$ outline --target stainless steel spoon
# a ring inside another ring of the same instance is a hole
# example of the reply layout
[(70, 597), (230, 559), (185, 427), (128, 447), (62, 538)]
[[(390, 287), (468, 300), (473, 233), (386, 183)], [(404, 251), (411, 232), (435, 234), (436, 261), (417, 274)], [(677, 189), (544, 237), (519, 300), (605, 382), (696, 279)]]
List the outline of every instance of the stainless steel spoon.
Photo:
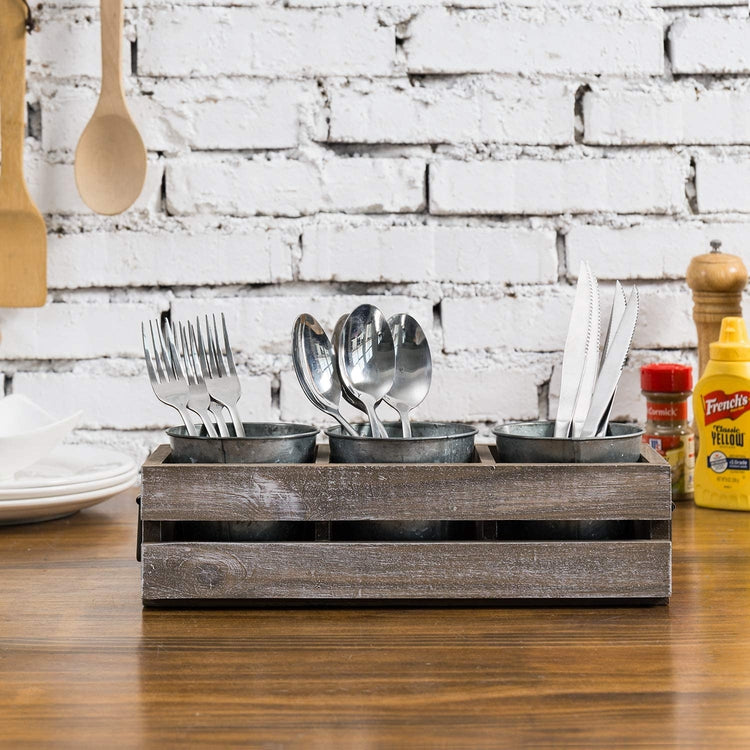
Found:
[(388, 438), (387, 433), (375, 410), (377, 402), (385, 396), (392, 386), (395, 373), (395, 351), (393, 339), (387, 320), (378, 308), (367, 304), (358, 306), (349, 316), (342, 329), (337, 357), (342, 383), (364, 405), (370, 422), (372, 435), (379, 438)]
[(335, 418), (347, 433), (354, 436), (359, 435), (352, 426), (340, 413), (339, 404), (341, 397), (341, 386), (334, 357), (334, 350), (326, 333), (314, 317), (308, 314), (302, 314), (295, 321), (292, 340), (292, 354), (295, 371), (302, 389), (306, 396), (317, 408)]
[(429, 344), (422, 328), (414, 318), (406, 314), (391, 316), (388, 321), (395, 345), (395, 378), (389, 391), (384, 397), (384, 401), (397, 411), (401, 420), (403, 437), (408, 438), (412, 437), (408, 412), (420, 405), (429, 392), (432, 374), (432, 363)]
[[(340, 347), (341, 335), (344, 326), (349, 314), (345, 314), (340, 317), (335, 326), (332, 338), (332, 342), (334, 350), (334, 357), (336, 364), (337, 371), (342, 388), (342, 396), (348, 403), (366, 415), (367, 411), (363, 403), (353, 395), (345, 385), (338, 369), (338, 351)], [(376, 407), (381, 402), (377, 401)]]

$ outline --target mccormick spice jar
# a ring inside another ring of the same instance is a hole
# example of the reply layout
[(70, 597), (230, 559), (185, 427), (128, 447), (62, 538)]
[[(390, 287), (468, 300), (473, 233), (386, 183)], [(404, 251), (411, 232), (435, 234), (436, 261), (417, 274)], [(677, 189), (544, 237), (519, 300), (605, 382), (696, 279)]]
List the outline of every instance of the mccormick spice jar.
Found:
[(672, 496), (675, 501), (694, 499), (695, 442), (694, 433), (688, 421), (688, 401), (692, 392), (692, 368), (686, 365), (674, 364), (651, 364), (641, 367), (641, 389), (647, 400), (647, 422), (642, 440), (664, 456), (671, 466), (672, 474)]

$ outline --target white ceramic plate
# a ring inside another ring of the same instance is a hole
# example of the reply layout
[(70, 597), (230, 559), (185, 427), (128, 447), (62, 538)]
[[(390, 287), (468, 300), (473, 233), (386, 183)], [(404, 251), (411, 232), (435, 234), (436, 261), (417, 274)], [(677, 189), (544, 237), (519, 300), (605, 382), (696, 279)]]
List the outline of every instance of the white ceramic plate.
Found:
[(134, 476), (132, 478), (119, 484), (89, 492), (35, 499), (5, 501), (0, 504), (0, 525), (5, 525), (44, 521), (64, 517), (84, 508), (97, 504), (135, 485), (138, 477)]
[(74, 427), (82, 415), (80, 411), (64, 419), (58, 420), (25, 396), (18, 394), (12, 394), (0, 399), (0, 476), (3, 482), (11, 479), (15, 473), (36, 462), (51, 452)]
[(35, 499), (83, 493), (103, 489), (123, 483), (137, 476), (138, 470), (133, 468), (132, 470), (110, 477), (93, 481), (34, 488), (0, 489), (0, 503), (15, 500)]
[(65, 445), (57, 448), (49, 454), (32, 465), (16, 473), (13, 478), (0, 480), (0, 491), (16, 491), (25, 489), (38, 490), (44, 488), (56, 488), (62, 494), (67, 491), (66, 486), (96, 481), (112, 479), (137, 469), (135, 461), (124, 453), (108, 449), (86, 445)]

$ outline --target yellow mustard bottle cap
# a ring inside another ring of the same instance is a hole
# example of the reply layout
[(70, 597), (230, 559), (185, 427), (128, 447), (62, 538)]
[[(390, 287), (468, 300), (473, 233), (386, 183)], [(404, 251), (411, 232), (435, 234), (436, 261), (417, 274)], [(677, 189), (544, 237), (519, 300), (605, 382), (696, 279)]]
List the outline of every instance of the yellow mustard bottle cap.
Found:
[(740, 317), (726, 317), (722, 319), (719, 340), (710, 344), (710, 356), (711, 360), (730, 361), (750, 361), (750, 341), (744, 319)]

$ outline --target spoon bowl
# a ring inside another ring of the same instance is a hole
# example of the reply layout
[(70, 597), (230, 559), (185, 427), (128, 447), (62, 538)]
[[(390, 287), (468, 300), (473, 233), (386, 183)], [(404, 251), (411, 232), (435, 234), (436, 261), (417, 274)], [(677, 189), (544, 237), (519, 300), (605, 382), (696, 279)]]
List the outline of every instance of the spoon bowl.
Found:
[(84, 130), (77, 147), (75, 161), (75, 174), (78, 190), (87, 205), (98, 213), (106, 215), (120, 214), (131, 206), (139, 196), (146, 178), (147, 164), (146, 150), (140, 135), (122, 100), (123, 111), (117, 114), (98, 114), (98, 108)]
[(424, 401), (430, 389), (432, 373), (432, 363), (429, 344), (422, 328), (414, 318), (406, 314), (400, 314), (391, 317), (388, 322), (394, 340), (396, 369), (393, 384), (383, 400), (397, 411), (401, 420), (403, 437), (410, 438), (412, 434), (408, 413)]
[(353, 427), (340, 413), (339, 406), (342, 393), (333, 347), (324, 330), (313, 316), (303, 313), (295, 321), (292, 339), (294, 369), (301, 387), (306, 396), (317, 408), (335, 418), (346, 432), (352, 435), (357, 434)]
[[(333, 333), (332, 342), (334, 349), (334, 358), (341, 383), (342, 389), (342, 397), (352, 406), (367, 415), (367, 410), (362, 402), (354, 396), (344, 384), (338, 368), (338, 352), (341, 347), (341, 333), (348, 317), (345, 313), (338, 320)], [(376, 407), (381, 402), (377, 401)]]
[(348, 317), (341, 332), (337, 356), (341, 378), (344, 387), (349, 389), (354, 397), (364, 405), (370, 422), (373, 436), (380, 438), (388, 438), (387, 432), (375, 411), (376, 405), (389, 391), (393, 383), (395, 372), (395, 348), (392, 334), (385, 317), (379, 309), (371, 305), (364, 304), (357, 307)]

